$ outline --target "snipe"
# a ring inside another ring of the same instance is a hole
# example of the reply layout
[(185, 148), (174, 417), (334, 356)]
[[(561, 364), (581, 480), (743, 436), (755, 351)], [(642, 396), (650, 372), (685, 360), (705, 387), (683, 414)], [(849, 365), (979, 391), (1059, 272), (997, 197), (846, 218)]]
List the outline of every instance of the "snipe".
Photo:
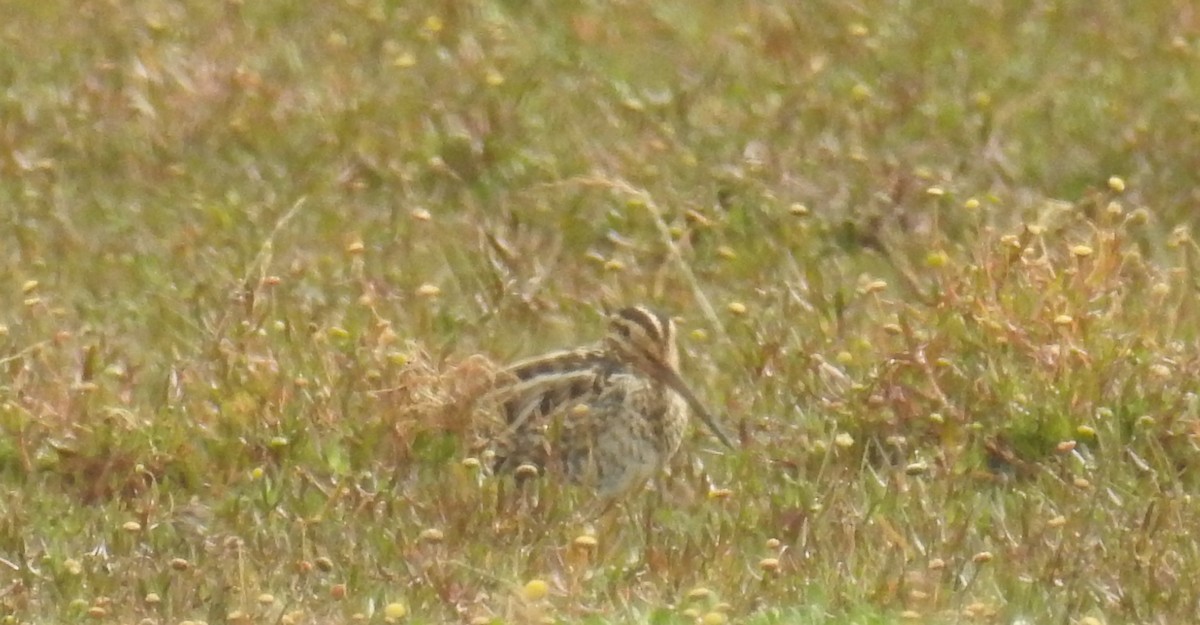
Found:
[(661, 472), (681, 445), (691, 409), (728, 448), (734, 445), (680, 377), (675, 323), (668, 317), (640, 306), (623, 309), (609, 316), (607, 337), (595, 346), (549, 353), (513, 364), (502, 372), (496, 394), (507, 426), (495, 442), (495, 472), (516, 471), (518, 476), (535, 470), (588, 487), (604, 500), (613, 500), (636, 489)]

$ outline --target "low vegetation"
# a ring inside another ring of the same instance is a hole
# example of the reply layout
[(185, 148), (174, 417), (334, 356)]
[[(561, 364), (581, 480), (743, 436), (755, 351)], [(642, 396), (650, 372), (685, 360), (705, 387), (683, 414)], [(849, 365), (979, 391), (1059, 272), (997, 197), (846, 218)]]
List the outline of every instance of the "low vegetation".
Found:
[[(1200, 601), (1197, 484), (1200, 426), (1196, 241), (1200, 20), (1188, 2), (731, 3), (289, 2), (15, 1), (0, 26), (0, 286), (0, 616), (4, 623), (644, 622), (657, 623), (1170, 623), (1191, 620)], [(496, 368), (513, 359), (599, 338), (603, 308), (643, 302), (678, 317), (686, 376), (740, 443), (731, 453), (694, 427), (661, 492), (640, 493), (598, 520), (581, 517), (589, 495), (547, 477), (522, 489), (489, 471), (484, 393)]]

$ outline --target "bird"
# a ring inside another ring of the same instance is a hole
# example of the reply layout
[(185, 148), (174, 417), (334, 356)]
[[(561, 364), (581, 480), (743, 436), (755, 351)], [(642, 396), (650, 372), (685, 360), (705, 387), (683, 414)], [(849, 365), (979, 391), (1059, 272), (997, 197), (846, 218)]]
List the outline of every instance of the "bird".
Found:
[(721, 443), (733, 450), (733, 442), (684, 381), (679, 372), (679, 356), (674, 319), (643, 306), (631, 306), (609, 314), (606, 336), (595, 345), (557, 351), (516, 362), (500, 371), (495, 398), (504, 421), (494, 449), (493, 473), (514, 472), (520, 479), (536, 473), (561, 477), (590, 489), (603, 500), (613, 502), (659, 476), (680, 447), (691, 411), (707, 426)]

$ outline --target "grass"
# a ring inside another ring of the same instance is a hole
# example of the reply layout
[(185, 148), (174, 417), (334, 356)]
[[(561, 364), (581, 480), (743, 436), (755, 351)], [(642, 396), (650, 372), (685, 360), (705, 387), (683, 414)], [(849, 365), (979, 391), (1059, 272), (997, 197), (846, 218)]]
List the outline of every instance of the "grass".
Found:
[[(1160, 623), (1187, 621), (1200, 598), (1200, 552), (1194, 540), (1198, 415), (1196, 192), (1200, 26), (1184, 2), (739, 3), (402, 3), (350, 0), (302, 6), (277, 1), (76, 3), (11, 1), (0, 29), (0, 233), (0, 486), (0, 616), (4, 623), (500, 622), (801, 623), (981, 622)], [(690, 435), (646, 545), (644, 495), (594, 529), (577, 520), (587, 494), (541, 483), (536, 510), (484, 470), (476, 397), (494, 368), (517, 357), (597, 338), (602, 307), (645, 302), (680, 318), (686, 374), (742, 444), (727, 454), (700, 430)]]

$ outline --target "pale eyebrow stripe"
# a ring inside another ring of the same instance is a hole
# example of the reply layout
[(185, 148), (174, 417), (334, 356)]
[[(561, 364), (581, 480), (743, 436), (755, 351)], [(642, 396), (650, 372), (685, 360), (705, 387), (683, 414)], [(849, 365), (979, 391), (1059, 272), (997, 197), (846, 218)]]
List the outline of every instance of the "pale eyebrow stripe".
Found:
[(656, 341), (661, 341), (665, 338), (664, 333), (665, 326), (659, 316), (646, 308), (640, 307), (625, 308), (618, 314), (621, 318), (626, 320), (639, 326)]

